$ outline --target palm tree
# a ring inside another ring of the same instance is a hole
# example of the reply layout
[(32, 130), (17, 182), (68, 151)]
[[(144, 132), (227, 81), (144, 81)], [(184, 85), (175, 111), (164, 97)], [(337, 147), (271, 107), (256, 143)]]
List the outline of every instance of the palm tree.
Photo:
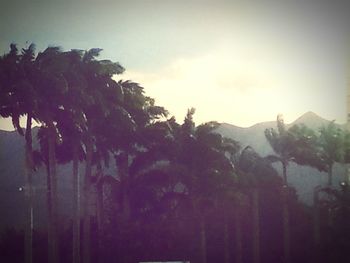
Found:
[(48, 235), (49, 251), (48, 256), (50, 262), (59, 262), (58, 243), (58, 207), (56, 163), (56, 145), (58, 144), (59, 136), (59, 132), (56, 125), (57, 123), (58, 117), (64, 109), (65, 94), (68, 88), (66, 79), (64, 74), (67, 69), (66, 59), (59, 47), (49, 47), (37, 55), (34, 64), (36, 74), (33, 78), (39, 100), (37, 108), (36, 118), (47, 130), (48, 160), (49, 171), (48, 178), (48, 201), (49, 220), (48, 229)]
[[(38, 142), (39, 140), (40, 149), (34, 151), (34, 155), (35, 165), (37, 167), (43, 164), (45, 165), (47, 177), (47, 197), (48, 221), (48, 243), (49, 255), (48, 255), (50, 259), (54, 260), (53, 258), (57, 256), (55, 251), (56, 245), (57, 240), (55, 239), (53, 221), (52, 192), (52, 169), (50, 169), (50, 165), (52, 165), (52, 159), (50, 163), (50, 156), (54, 154), (49, 152), (49, 129), (43, 125), (39, 130), (37, 134)], [(51, 149), (57, 150), (57, 143), (56, 141), (54, 147), (51, 146)], [(56, 151), (54, 155), (55, 157), (57, 152)]]
[[(219, 213), (223, 215), (224, 241), (224, 262), (229, 263), (231, 257), (230, 253), (229, 234), (229, 229), (230, 219), (233, 214), (235, 233), (235, 258), (237, 263), (242, 262), (242, 242), (241, 219), (242, 208), (246, 205), (246, 195), (242, 191), (238, 178), (241, 176), (241, 172), (238, 168), (238, 164), (235, 159), (239, 155), (240, 149), (240, 144), (236, 141), (230, 138), (222, 137), (215, 133), (216, 141), (215, 149), (218, 149), (224, 156), (228, 158), (231, 163), (233, 170), (232, 176), (226, 178), (226, 181), (223, 188), (218, 191), (218, 201), (220, 209)], [(212, 123), (213, 127), (218, 127), (218, 123)], [(209, 132), (214, 131), (209, 128)]]
[[(270, 155), (265, 158), (271, 162), (279, 162), (282, 164), (283, 180), (284, 185), (282, 189), (283, 205), (283, 218), (284, 240), (284, 252), (285, 262), (290, 262), (290, 250), (289, 216), (288, 199), (289, 191), (287, 179), (287, 168), (290, 162), (294, 162), (300, 165), (308, 165), (316, 168), (321, 171), (325, 169), (321, 156), (320, 152), (317, 148), (317, 138), (314, 132), (310, 129), (303, 125), (295, 125), (287, 130), (284, 123), (282, 115), (277, 115), (277, 133), (273, 128), (265, 130), (265, 135), (272, 148), (276, 155)], [(320, 137), (324, 139), (324, 136)]]
[(290, 228), (289, 219), (288, 196), (287, 167), (290, 162), (296, 160), (293, 154), (295, 151), (294, 137), (286, 130), (282, 115), (277, 115), (277, 127), (278, 133), (273, 128), (265, 130), (265, 135), (272, 148), (277, 155), (271, 155), (267, 156), (267, 159), (272, 162), (280, 162), (282, 165), (282, 172), (284, 185), (282, 189), (283, 205), (283, 214), (284, 252), (284, 263), (290, 263)]
[(343, 131), (335, 125), (334, 120), (326, 126), (321, 127), (319, 131), (320, 132), (318, 140), (320, 149), (320, 155), (321, 159), (326, 165), (326, 169), (328, 172), (328, 186), (332, 186), (333, 180), (333, 167), (334, 163), (343, 161), (345, 153), (344, 145), (344, 141), (345, 135)]
[(253, 263), (260, 263), (260, 223), (259, 216), (260, 212), (259, 203), (259, 187), (258, 189), (259, 174), (262, 168), (261, 159), (262, 159), (249, 145), (241, 152), (238, 164), (235, 169), (240, 169), (242, 176), (248, 176), (252, 177), (251, 182), (249, 182), (249, 188), (252, 188), (251, 200), (252, 206), (253, 228)]
[(33, 173), (32, 136), (31, 130), (32, 124), (34, 99), (33, 92), (33, 87), (31, 81), (32, 66), (34, 55), (35, 46), (32, 44), (27, 48), (22, 49), (21, 55), (18, 54), (18, 50), (15, 44), (10, 44), (10, 52), (0, 58), (0, 74), (1, 100), (0, 117), (11, 117), (13, 125), (20, 135), (24, 135), (21, 127), (19, 121), (20, 116), (27, 114), (27, 119), (25, 133), (25, 164), (26, 170), (25, 185), (27, 201), (26, 212), (25, 241), (25, 262), (31, 263), (33, 255), (32, 249), (33, 235), (33, 199), (32, 177)]
[(79, 252), (80, 240), (79, 242), (80, 217), (78, 164), (81, 159), (80, 134), (84, 124), (83, 114), (80, 106), (84, 98), (81, 94), (84, 82), (83, 76), (77, 70), (81, 58), (80, 53), (76, 51), (63, 52), (58, 48), (52, 47), (39, 54), (36, 60), (36, 65), (38, 72), (35, 80), (44, 102), (39, 105), (40, 112), (38, 114), (43, 125), (39, 132), (41, 147), (41, 154), (47, 169), (48, 206), (49, 216), (48, 232), (49, 254), (49, 261), (53, 261), (58, 257), (57, 246), (57, 223), (55, 223), (57, 214), (56, 166), (56, 158), (62, 163), (73, 160), (74, 215), (73, 233), (73, 256), (74, 262), (78, 262), (80, 256)]
[[(37, 86), (41, 96), (45, 99), (39, 104), (40, 120), (47, 129), (48, 148), (49, 180), (49, 219), (49, 261), (58, 260), (57, 247), (57, 190), (56, 167), (56, 140), (62, 140), (62, 132), (65, 140), (72, 141), (73, 175), (75, 204), (73, 254), (74, 261), (79, 262), (79, 197), (78, 193), (79, 189), (78, 167), (80, 146), (79, 137), (84, 141), (86, 153), (85, 185), (84, 189), (85, 211), (86, 216), (84, 222), (84, 249), (85, 261), (89, 262), (90, 240), (90, 215), (87, 210), (89, 198), (93, 148), (93, 131), (92, 124), (95, 120), (95, 109), (100, 109), (109, 105), (103, 105), (104, 94), (100, 92), (104, 85), (108, 86), (107, 81), (120, 66), (108, 61), (97, 62), (95, 58), (101, 49), (93, 49), (84, 53), (79, 51), (61, 52), (59, 48), (52, 47), (37, 55), (36, 61), (38, 70)], [(68, 128), (71, 134), (63, 131)], [(83, 132), (82, 137), (78, 134)]]
[(73, 240), (72, 257), (74, 263), (80, 262), (80, 223), (81, 219), (80, 196), (80, 185), (79, 162), (83, 160), (82, 135), (82, 128), (85, 122), (82, 122), (83, 118), (78, 116), (79, 112), (77, 111), (70, 111), (67, 109), (59, 118), (58, 122), (57, 127), (60, 132), (60, 135), (62, 139), (61, 143), (58, 147), (57, 152), (57, 156), (59, 163), (66, 163), (72, 161), (73, 189)]
[[(260, 262), (260, 191), (267, 187), (269, 187), (275, 183), (274, 179), (275, 171), (270, 164), (251, 147), (247, 145), (243, 150), (239, 151), (234, 155), (232, 155), (231, 159), (234, 165), (236, 173), (238, 174), (239, 186), (239, 197), (240, 205), (238, 208), (246, 206), (248, 201), (243, 201), (250, 197), (250, 201), (252, 209), (253, 233), (253, 262)], [(241, 242), (238, 236), (236, 238), (237, 242)], [(235, 220), (239, 220), (239, 213)], [(241, 227), (237, 223), (237, 228)], [(241, 256), (238, 261), (242, 261)], [(242, 245), (238, 245), (239, 248)], [(239, 234), (240, 230), (238, 230)]]
[(295, 153), (295, 142), (294, 138), (291, 133), (287, 131), (284, 123), (282, 115), (277, 115), (277, 132), (272, 128), (265, 130), (265, 134), (266, 138), (271, 146), (276, 155), (270, 155), (266, 158), (272, 162), (280, 162), (282, 165), (282, 173), (285, 186), (288, 185), (287, 178), (287, 167), (290, 162), (295, 160), (294, 151)]
[[(304, 125), (295, 125), (288, 130), (294, 136), (295, 140), (294, 154), (296, 162), (301, 165), (307, 165), (316, 168), (320, 171), (324, 171), (328, 172), (328, 186), (332, 186), (332, 170), (334, 162), (338, 162), (342, 161), (347, 148), (346, 141), (346, 133), (336, 127), (333, 121), (326, 126), (321, 127), (318, 136), (315, 132)], [(316, 261), (319, 256), (319, 249), (321, 235), (320, 230), (320, 210), (319, 193), (327, 189), (317, 185), (314, 190), (314, 237), (315, 255)]]
[[(83, 150), (88, 148), (84, 145), (85, 134), (88, 129), (86, 116), (84, 112), (93, 99), (89, 93), (88, 84), (88, 64), (93, 60), (94, 56), (90, 55), (86, 55), (88, 51), (76, 50), (73, 50), (62, 53), (67, 62), (67, 67), (64, 73), (68, 88), (65, 96), (64, 105), (64, 111), (58, 116), (59, 118), (57, 124), (58, 130), (60, 131), (63, 143), (61, 148), (65, 148), (64, 154), (60, 156), (70, 156), (70, 160), (72, 160), (73, 178), (73, 201), (74, 205), (73, 226), (73, 243), (72, 254), (73, 262), (77, 263), (80, 262), (80, 238), (81, 206), (81, 180), (79, 172), (79, 163), (85, 156), (89, 162), (90, 158)], [(86, 59), (86, 56), (91, 56), (91, 61)], [(94, 74), (92, 68), (89, 74)], [(64, 161), (70, 161), (68, 159)]]
[[(185, 188), (179, 193), (170, 195), (174, 198), (178, 198), (180, 194), (182, 199), (177, 199), (181, 203), (177, 207), (187, 206), (192, 208), (192, 216), (196, 221), (198, 228), (199, 253), (201, 262), (207, 262), (207, 217), (212, 213), (221, 207), (221, 200), (223, 200), (223, 193), (228, 187), (232, 187), (234, 179), (233, 172), (233, 168), (230, 161), (223, 153), (231, 151), (231, 145), (218, 134), (213, 131), (218, 127), (217, 123), (211, 122), (195, 127), (193, 120), (194, 109), (190, 109), (184, 121), (183, 125), (178, 125), (173, 118), (165, 122), (155, 123), (155, 130), (151, 126), (149, 131), (141, 129), (142, 134), (147, 135), (143, 138), (154, 137), (148, 143), (144, 142), (146, 146), (147, 151), (136, 156), (131, 165), (129, 171), (133, 178), (139, 181), (142, 177), (160, 174), (169, 175), (170, 181), (176, 182)], [(152, 191), (156, 191), (159, 199), (160, 189), (151, 187)], [(157, 160), (163, 160), (163, 162), (157, 164)], [(226, 258), (229, 257), (227, 249), (226, 250)], [(167, 195), (163, 192), (160, 196)]]
[(106, 115), (118, 107), (122, 93), (120, 88), (115, 81), (110, 78), (114, 75), (122, 73), (124, 69), (118, 63), (114, 63), (108, 60), (96, 60), (102, 49), (94, 48), (84, 52), (75, 51), (79, 60), (76, 66), (75, 73), (83, 80), (79, 82), (78, 89), (72, 89), (73, 93), (76, 92), (80, 95), (78, 101), (72, 100), (67, 107), (78, 113), (79, 119), (83, 118), (81, 129), (82, 129), (82, 141), (84, 146), (86, 159), (83, 193), (83, 207), (84, 215), (83, 238), (83, 262), (90, 262), (90, 213), (89, 208), (92, 170), (93, 164), (93, 155), (96, 150), (96, 139), (101, 121), (106, 119)]
[[(235, 151), (235, 144), (229, 145), (228, 140), (224, 140), (221, 135), (214, 132), (219, 123), (213, 122), (206, 123), (196, 127), (193, 120), (194, 109), (190, 109), (188, 112), (183, 124), (180, 128), (178, 134), (177, 146), (175, 146), (177, 156), (174, 161), (181, 164), (187, 171), (184, 175), (182, 180), (187, 189), (188, 197), (191, 203), (195, 219), (198, 220), (199, 227), (200, 247), (200, 254), (201, 262), (207, 262), (207, 238), (206, 219), (211, 211), (215, 210), (216, 204), (223, 192), (228, 190), (234, 183), (234, 178), (233, 167), (229, 159), (225, 156), (225, 152)], [(226, 261), (229, 256), (226, 250)]]

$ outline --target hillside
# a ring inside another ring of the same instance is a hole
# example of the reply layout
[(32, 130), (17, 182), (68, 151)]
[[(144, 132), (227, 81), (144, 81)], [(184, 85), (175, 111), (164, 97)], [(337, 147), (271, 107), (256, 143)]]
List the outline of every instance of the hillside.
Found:
[[(224, 123), (218, 128), (218, 132), (225, 136), (239, 141), (243, 147), (250, 145), (252, 147), (262, 156), (274, 153), (266, 139), (264, 133), (265, 129), (270, 128), (276, 128), (276, 122), (262, 122), (247, 128), (242, 128), (232, 125)], [(299, 166), (292, 163), (288, 168), (287, 172), (288, 176), (288, 182), (297, 189), (297, 192), (300, 199), (308, 204), (312, 204), (312, 192), (315, 186), (320, 185), (326, 185), (327, 181), (327, 173), (318, 171), (317, 169), (305, 166)], [(304, 124), (310, 128), (316, 130), (330, 122), (312, 112), (307, 112), (290, 124), (286, 124), (287, 128), (297, 124)], [(346, 168), (340, 164), (336, 164), (334, 168), (334, 185), (338, 185), (340, 180), (342, 181), (346, 173)], [(276, 164), (275, 167), (281, 175), (281, 169), (280, 165)], [(346, 127), (343, 125), (339, 125), (339, 127)]]
[[(5, 211), (0, 218), (0, 232), (7, 226), (20, 226), (24, 224), (24, 193), (18, 190), (24, 183), (24, 138), (14, 132), (0, 131), (0, 211)], [(224, 123), (218, 128), (218, 132), (225, 136), (239, 141), (243, 147), (249, 145), (253, 147), (262, 157), (272, 153), (272, 150), (265, 138), (264, 134), (264, 130), (268, 128), (275, 127), (276, 122), (262, 122), (247, 128), (243, 128), (229, 124)], [(288, 179), (291, 185), (296, 188), (300, 199), (308, 204), (312, 204), (312, 191), (315, 186), (321, 184), (325, 185), (327, 181), (327, 175), (309, 167), (300, 167), (293, 164), (288, 167)], [(60, 205), (61, 223), (64, 224), (70, 220), (68, 216), (71, 210), (72, 190), (71, 164), (59, 166), (58, 173), (59, 199)], [(45, 171), (41, 169), (35, 173), (34, 182), (36, 189), (35, 193), (34, 220), (35, 228), (45, 226), (46, 214), (46, 192), (45, 188), (46, 182)], [(294, 124), (299, 124), (303, 123), (311, 128), (316, 129), (330, 122), (309, 111), (293, 122), (287, 125), (288, 127)], [(336, 165), (335, 169), (334, 184), (343, 179), (345, 172), (345, 168), (340, 165)], [(34, 145), (36, 145), (35, 135), (37, 132), (37, 127), (33, 131)], [(276, 169), (280, 170), (280, 166), (276, 165)], [(82, 164), (80, 171), (84, 170)]]

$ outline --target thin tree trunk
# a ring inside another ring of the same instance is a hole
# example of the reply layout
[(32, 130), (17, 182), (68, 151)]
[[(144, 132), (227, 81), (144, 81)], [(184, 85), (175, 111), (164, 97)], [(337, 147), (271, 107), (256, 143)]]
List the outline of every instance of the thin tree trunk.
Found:
[(27, 119), (25, 135), (25, 149), (26, 171), (25, 185), (26, 197), (26, 215), (25, 238), (25, 263), (33, 263), (33, 187), (32, 176), (33, 168), (32, 145), (32, 132), (31, 134), (32, 119), (31, 114), (28, 114)]
[(284, 262), (286, 263), (290, 263), (290, 232), (289, 215), (288, 196), (288, 187), (285, 185), (283, 188), (282, 192), (283, 198), (283, 229), (284, 237), (283, 235), (284, 251)]
[(234, 214), (235, 232), (235, 262), (238, 263), (242, 263), (242, 237), (240, 219), (240, 209), (239, 205), (236, 205), (236, 210)]
[(200, 241), (201, 259), (201, 263), (207, 263), (206, 239), (206, 232), (205, 223), (203, 217), (201, 217), (200, 220)]
[(47, 224), (48, 238), (48, 259), (49, 261), (54, 258), (54, 254), (53, 235), (53, 223), (52, 204), (52, 199), (51, 186), (51, 182), (50, 165), (48, 161), (46, 162), (47, 178), (47, 202), (48, 220)]
[(229, 233), (228, 218), (225, 212), (224, 217), (224, 263), (229, 263), (230, 261), (230, 257), (229, 240)]
[(104, 261), (103, 240), (103, 224), (104, 220), (103, 193), (103, 188), (102, 173), (100, 170), (99, 174), (99, 178), (97, 180), (97, 200), (96, 204), (97, 220), (97, 229), (98, 249), (98, 262), (102, 263), (106, 261)]
[[(121, 201), (122, 213), (121, 218), (124, 226), (128, 226), (131, 212), (130, 204), (129, 187), (129, 156), (128, 152), (124, 152), (117, 156), (116, 155), (116, 159), (115, 159), (121, 184)], [(128, 257), (125, 253), (121, 252), (121, 262), (128, 262)], [(119, 247), (122, 246), (126, 247), (124, 246), (119, 243)], [(129, 243), (125, 246), (128, 247)]]
[(287, 171), (287, 165), (283, 162), (282, 161), (284, 183), (282, 191), (283, 211), (283, 231), (284, 257), (284, 262), (286, 263), (290, 263), (290, 232), (289, 215), (288, 196), (288, 192)]
[[(327, 218), (328, 234), (327, 232), (328, 243), (332, 243), (331, 242), (332, 237), (331, 236), (333, 224), (332, 209), (329, 207), (327, 210)], [(328, 165), (328, 187), (332, 187), (333, 185), (333, 163), (330, 162)]]
[(73, 219), (73, 263), (80, 263), (80, 186), (79, 165), (78, 148), (77, 143), (74, 143), (73, 148), (73, 203), (74, 208), (73, 214), (74, 212)]
[(260, 232), (259, 213), (259, 192), (257, 188), (254, 188), (253, 191), (253, 262), (255, 263), (259, 263), (260, 261)]
[(286, 185), (288, 185), (287, 176), (287, 166), (283, 161), (282, 163), (283, 173), (283, 177), (284, 185), (288, 186)]
[(125, 222), (129, 222), (128, 221), (130, 217), (130, 207), (129, 188), (128, 167), (128, 158), (129, 156), (127, 152), (126, 153), (122, 153), (117, 162), (117, 166), (120, 173), (121, 186), (122, 198), (122, 204), (123, 218)]
[(328, 167), (329, 167), (328, 172), (328, 186), (332, 186), (333, 176), (333, 170), (332, 172), (333, 168), (333, 164), (329, 164)]
[(318, 189), (315, 189), (314, 192), (314, 261), (315, 263), (319, 262), (319, 258), (320, 240), (320, 211), (319, 206), (318, 193), (319, 193)]
[(332, 236), (332, 230), (334, 222), (333, 221), (333, 217), (332, 213), (333, 215), (332, 209), (330, 206), (327, 210), (327, 218), (328, 232), (328, 236), (329, 242), (331, 242)]
[(93, 145), (92, 138), (89, 134), (88, 136), (86, 146), (86, 163), (84, 183), (84, 219), (83, 232), (84, 230), (83, 239), (83, 262), (86, 263), (90, 263), (91, 259), (90, 246), (91, 240), (91, 230), (90, 209), (90, 205), (89, 207), (90, 199), (90, 184), (92, 169), (92, 163)]
[(50, 188), (50, 193), (51, 209), (51, 222), (49, 222), (52, 231), (51, 236), (52, 238), (51, 243), (49, 240), (49, 262), (55, 263), (59, 263), (58, 244), (58, 218), (57, 207), (58, 203), (57, 196), (57, 187), (56, 164), (56, 159), (55, 148), (56, 134), (54, 125), (52, 121), (48, 121), (48, 157), (50, 173), (49, 172), (50, 180), (49, 178)]

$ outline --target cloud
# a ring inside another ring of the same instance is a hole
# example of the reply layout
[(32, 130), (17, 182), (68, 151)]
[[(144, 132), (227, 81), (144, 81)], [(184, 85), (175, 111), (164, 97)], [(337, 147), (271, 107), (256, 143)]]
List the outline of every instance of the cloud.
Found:
[(304, 57), (303, 52), (299, 57), (295, 55), (276, 51), (275, 47), (269, 48), (261, 44), (254, 48), (248, 46), (218, 47), (211, 52), (201, 56), (185, 57), (178, 57), (166, 66), (152, 72), (146, 72), (130, 70), (120, 77), (124, 79), (131, 79), (138, 82), (145, 87), (146, 94), (155, 98), (157, 103), (165, 107), (180, 121), (184, 118), (187, 109), (193, 107), (197, 108), (195, 119), (199, 123), (214, 120), (245, 126), (249, 126), (261, 121), (274, 120), (278, 113), (283, 113), (287, 122), (291, 122), (305, 112), (311, 110), (316, 112), (329, 119), (335, 119), (342, 121), (341, 111), (344, 110), (338, 105), (327, 109), (325, 102), (330, 100), (337, 101), (345, 94), (334, 93), (332, 86), (338, 86), (337, 90), (341, 90), (343, 84), (335, 74), (326, 75), (327, 70), (332, 66), (325, 67), (312, 57)]
[[(273, 72), (273, 68), (268, 66), (264, 60), (259, 61), (259, 58), (252, 59), (248, 54), (238, 52), (234, 53), (230, 53), (219, 51), (215, 51), (210, 54), (188, 58), (178, 58), (165, 67), (154, 72), (148, 73), (137, 71), (128, 71), (120, 77), (124, 79), (131, 79), (138, 82), (145, 87), (147, 94), (155, 98), (158, 103), (165, 106), (178, 120), (182, 120), (188, 107), (194, 107), (197, 109), (196, 118), (199, 122), (214, 120), (230, 122), (234, 120), (243, 125), (248, 125), (252, 123), (253, 114), (248, 112), (252, 106), (251, 103), (257, 104), (261, 104), (261, 98), (276, 91), (276, 81)], [(256, 98), (256, 94), (264, 94), (263, 97)]]

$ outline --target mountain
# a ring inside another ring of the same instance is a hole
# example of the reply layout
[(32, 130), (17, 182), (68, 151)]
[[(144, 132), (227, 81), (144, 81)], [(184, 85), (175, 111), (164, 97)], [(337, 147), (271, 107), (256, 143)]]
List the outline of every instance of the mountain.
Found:
[[(235, 140), (241, 143), (242, 148), (249, 145), (255, 149), (261, 156), (266, 156), (273, 153), (273, 151), (265, 137), (264, 132), (267, 128), (276, 128), (276, 122), (262, 122), (247, 128), (243, 128), (224, 123), (216, 130), (224, 136)], [(288, 181), (290, 185), (296, 188), (300, 200), (308, 204), (312, 204), (314, 187), (318, 185), (327, 185), (327, 173), (318, 171), (317, 169), (305, 166), (301, 166), (291, 163), (287, 169)], [(288, 128), (296, 124), (303, 124), (314, 130), (317, 130), (324, 125), (327, 125), (330, 121), (325, 119), (310, 111), (304, 114), (293, 122), (285, 125)], [(334, 164), (334, 185), (337, 186), (339, 182), (344, 180), (346, 173), (346, 166), (339, 164)], [(282, 171), (280, 164), (274, 164), (274, 166), (279, 172), (281, 175)], [(345, 127), (345, 125), (340, 125), (336, 124), (340, 127)]]
[[(24, 185), (24, 138), (15, 132), (0, 131), (0, 211), (2, 211), (0, 218), (0, 232), (6, 227), (24, 225), (24, 193), (18, 189)], [(265, 156), (273, 152), (265, 137), (264, 132), (266, 128), (275, 128), (276, 121), (259, 123), (247, 128), (244, 128), (225, 123), (221, 124), (217, 131), (225, 136), (239, 141), (243, 147), (249, 145), (253, 147), (261, 156)], [(289, 183), (297, 189), (300, 200), (308, 204), (312, 204), (312, 194), (313, 188), (317, 185), (325, 185), (327, 181), (327, 174), (318, 172), (317, 170), (309, 167), (303, 167), (292, 164), (288, 168), (288, 177)], [(71, 164), (60, 165), (58, 169), (58, 180), (60, 211), (61, 216), (60, 223), (65, 224), (69, 222), (72, 209), (72, 187)], [(35, 172), (34, 181), (35, 189), (34, 206), (34, 225), (35, 229), (46, 225), (46, 176), (43, 168)], [(311, 128), (316, 129), (330, 122), (311, 112), (307, 112), (292, 123), (286, 125), (289, 127), (295, 124), (299, 124), (303, 123)], [(336, 164), (334, 174), (334, 184), (342, 180), (346, 172), (345, 167)], [(34, 148), (37, 147), (36, 135), (38, 128), (33, 129)], [(274, 167), (280, 172), (281, 169), (278, 164)], [(79, 169), (83, 174), (84, 168), (82, 164)]]
[(308, 126), (310, 128), (316, 130), (324, 125), (327, 125), (330, 121), (323, 118), (311, 111), (308, 112), (304, 114), (292, 123), (288, 125), (291, 126), (297, 124), (304, 124)]

